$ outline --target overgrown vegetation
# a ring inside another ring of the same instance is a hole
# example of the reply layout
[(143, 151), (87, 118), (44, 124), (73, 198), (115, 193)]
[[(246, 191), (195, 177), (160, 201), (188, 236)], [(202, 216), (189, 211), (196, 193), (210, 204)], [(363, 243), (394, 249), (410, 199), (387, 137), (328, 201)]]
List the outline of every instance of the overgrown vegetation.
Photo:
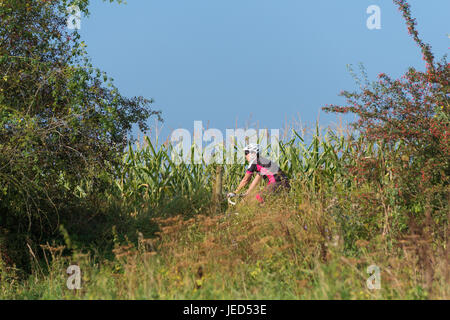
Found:
[[(63, 20), (51, 20), (52, 12), (60, 12), (56, 1), (50, 3), (23, 1), (0, 1), (1, 33), (0, 69), (7, 79), (0, 80), (1, 133), (0, 148), (0, 298), (29, 299), (449, 299), (449, 153), (449, 67), (445, 59), (436, 63), (429, 46), (420, 39), (407, 1), (394, 0), (403, 14), (411, 34), (421, 49), (426, 63), (426, 72), (411, 69), (399, 80), (381, 74), (378, 82), (360, 81), (359, 92), (343, 92), (349, 105), (325, 107), (327, 111), (357, 114), (359, 120), (350, 131), (315, 130), (307, 143), (303, 134), (294, 130), (280, 143), (282, 168), (291, 179), (292, 190), (260, 206), (240, 205), (229, 209), (224, 202), (218, 209), (212, 197), (218, 165), (212, 164), (177, 163), (171, 160), (171, 144), (155, 144), (148, 138), (135, 146), (122, 138), (133, 122), (142, 122), (153, 113), (144, 98), (128, 99), (120, 96), (113, 87), (103, 86), (101, 75), (85, 64), (82, 69), (75, 58), (83, 56), (76, 40), (67, 51), (70, 42), (60, 42), (61, 47), (47, 57), (44, 53), (59, 41), (45, 41), (41, 51), (25, 51), (29, 43), (16, 34), (35, 34), (34, 23), (17, 25), (29, 14), (55, 28), (64, 40)], [(233, 190), (245, 171), (243, 165), (223, 165), (223, 191)], [(82, 290), (67, 290), (67, 266), (78, 264), (82, 272)], [(366, 284), (370, 264), (381, 269), (381, 290), (369, 290)], [(8, 39), (23, 39), (17, 45)], [(4, 17), (10, 23), (3, 29)], [(39, 44), (45, 36), (36, 37)]]
[[(151, 101), (141, 97), (127, 98), (121, 95), (106, 74), (93, 67), (88, 58), (79, 35), (67, 28), (69, 1), (57, 1), (5, 0), (0, 2), (0, 104), (0, 239), (3, 259), (10, 259), (29, 272), (27, 244), (32, 247), (55, 238), (59, 234), (58, 227), (62, 223), (75, 232), (85, 229), (85, 224), (100, 214), (103, 193), (108, 188), (110, 168), (118, 163), (117, 156), (127, 144), (126, 136), (135, 122), (144, 130), (148, 129), (145, 121), (150, 116), (158, 113), (149, 108)], [(81, 190), (86, 183), (96, 190), (85, 197)], [(85, 8), (88, 1), (77, 1), (80, 7)]]

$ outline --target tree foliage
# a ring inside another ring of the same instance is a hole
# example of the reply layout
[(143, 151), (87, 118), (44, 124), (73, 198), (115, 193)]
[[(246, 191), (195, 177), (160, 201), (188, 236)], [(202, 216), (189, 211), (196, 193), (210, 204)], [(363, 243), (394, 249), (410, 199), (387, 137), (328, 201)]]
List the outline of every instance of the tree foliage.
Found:
[(91, 64), (86, 52), (86, 46), (77, 32), (67, 28), (68, 6), (76, 4), (87, 15), (89, 1), (0, 0), (0, 228), (0, 232), (31, 235), (43, 235), (55, 230), (62, 218), (59, 214), (74, 205), (74, 201), (85, 194), (80, 185), (87, 181), (96, 186), (97, 192), (101, 192), (101, 172), (114, 163), (118, 153), (122, 152), (127, 144), (133, 124), (137, 124), (144, 133), (148, 129), (146, 121), (150, 116), (160, 116), (160, 112), (150, 109), (151, 100), (140, 97), (128, 98), (120, 94), (109, 77)]
[(450, 69), (445, 56), (441, 61), (437, 61), (431, 51), (431, 46), (421, 40), (416, 28), (417, 22), (412, 18), (410, 5), (405, 0), (394, 0), (406, 21), (408, 31), (420, 49), (425, 63), (425, 71), (419, 71), (412, 67), (399, 79), (394, 79), (383, 73), (379, 74), (378, 81), (371, 83), (362, 84), (358, 92), (343, 91), (341, 95), (347, 98), (347, 104), (343, 106), (331, 105), (324, 108), (325, 111), (341, 113), (355, 113), (359, 118), (353, 125), (366, 139), (383, 143), (402, 152), (393, 154), (390, 160), (394, 165), (393, 173), (398, 182), (398, 186), (403, 192), (405, 203), (411, 203), (426, 192), (435, 193), (437, 185), (444, 194), (448, 194), (448, 185), (450, 173), (450, 121), (449, 87)]

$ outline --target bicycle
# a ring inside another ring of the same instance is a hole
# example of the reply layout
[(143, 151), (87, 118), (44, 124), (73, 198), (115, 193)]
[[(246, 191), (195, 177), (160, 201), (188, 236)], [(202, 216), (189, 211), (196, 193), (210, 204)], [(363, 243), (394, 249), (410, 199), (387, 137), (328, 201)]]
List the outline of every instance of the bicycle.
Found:
[[(230, 205), (234, 206), (236, 205), (238, 201), (236, 201), (240, 198), (242, 198), (246, 195), (244, 194), (240, 194), (228, 193), (226, 196), (227, 200)], [(234, 198), (238, 198), (234, 201), (232, 199)]]

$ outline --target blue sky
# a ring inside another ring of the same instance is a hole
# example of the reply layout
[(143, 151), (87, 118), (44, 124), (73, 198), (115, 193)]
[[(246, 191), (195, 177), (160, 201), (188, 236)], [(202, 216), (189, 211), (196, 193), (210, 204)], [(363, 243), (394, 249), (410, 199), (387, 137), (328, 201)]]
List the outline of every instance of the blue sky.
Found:
[[(126, 5), (111, 4), (98, 0), (93, 0), (90, 6), (91, 17), (83, 17), (80, 32), (95, 66), (111, 75), (122, 93), (128, 96), (142, 95), (155, 100), (154, 108), (162, 110), (165, 122), (160, 135), (164, 140), (174, 128), (185, 128), (192, 132), (194, 120), (202, 120), (204, 125), (220, 129), (243, 127), (247, 123), (253, 127), (282, 128), (286, 121), (301, 120), (306, 123), (314, 123), (320, 113), (320, 124), (326, 125), (336, 121), (336, 117), (319, 111), (326, 104), (345, 102), (338, 94), (343, 89), (355, 90), (356, 86), (347, 69), (347, 64), (363, 63), (371, 81), (381, 72), (398, 77), (411, 65), (422, 70), (424, 66), (419, 50), (408, 34), (403, 18), (391, 0), (317, 0), (313, 1), (283, 0), (129, 0)], [(450, 40), (447, 36), (450, 32), (450, 0), (410, 0), (413, 14), (417, 21), (421, 37), (431, 45), (437, 58), (447, 53), (450, 46)], [(381, 30), (368, 30), (366, 7), (374, 4), (381, 8)]]

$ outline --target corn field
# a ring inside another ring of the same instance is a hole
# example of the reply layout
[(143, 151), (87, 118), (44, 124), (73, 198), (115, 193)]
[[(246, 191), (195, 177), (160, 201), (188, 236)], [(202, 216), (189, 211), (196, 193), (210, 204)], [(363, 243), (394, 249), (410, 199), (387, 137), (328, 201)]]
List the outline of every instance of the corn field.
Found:
[[(213, 192), (218, 164), (203, 162), (199, 164), (175, 161), (172, 155), (174, 148), (170, 143), (156, 145), (146, 136), (143, 143), (137, 142), (134, 146), (130, 144), (127, 151), (123, 157), (123, 165), (116, 175), (115, 187), (119, 196), (126, 200), (128, 204), (137, 208), (143, 205), (154, 210), (164, 210), (171, 207), (179, 207), (184, 202), (187, 208), (193, 208), (195, 213), (201, 212), (210, 202)], [(292, 128), (290, 137), (279, 142), (280, 157), (279, 162), (280, 167), (290, 179), (294, 188), (300, 185), (313, 193), (325, 185), (329, 186), (339, 184), (351, 185), (352, 181), (344, 174), (345, 166), (354, 164), (354, 160), (357, 155), (369, 158), (377, 158), (382, 156), (380, 147), (373, 143), (367, 144), (361, 138), (357, 139), (347, 138), (342, 134), (338, 135), (330, 130), (321, 135), (318, 125), (308, 144), (297, 131)], [(223, 193), (229, 192), (235, 189), (245, 173), (245, 164), (222, 164), (223, 176), (221, 189)], [(194, 146), (190, 149), (193, 154)]]

